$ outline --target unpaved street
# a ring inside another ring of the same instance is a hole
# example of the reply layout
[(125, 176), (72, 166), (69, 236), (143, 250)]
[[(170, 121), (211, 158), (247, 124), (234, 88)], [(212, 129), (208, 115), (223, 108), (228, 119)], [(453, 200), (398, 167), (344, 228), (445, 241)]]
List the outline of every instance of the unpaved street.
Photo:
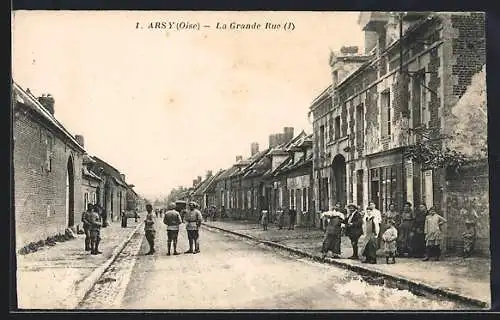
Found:
[[(122, 309), (316, 309), (444, 309), (448, 310), (462, 308), (456, 304), (414, 295), (408, 291), (367, 284), (355, 273), (335, 267), (301, 258), (220, 232), (204, 229), (200, 230), (201, 246), (201, 254), (182, 254), (178, 256), (166, 256), (166, 231), (157, 231), (157, 253), (153, 256), (145, 256), (148, 247), (142, 232), (136, 235), (111, 267), (91, 291), (81, 306), (82, 308), (101, 309), (117, 308)], [(184, 229), (179, 232), (179, 248), (182, 253), (187, 249), (187, 238)]]

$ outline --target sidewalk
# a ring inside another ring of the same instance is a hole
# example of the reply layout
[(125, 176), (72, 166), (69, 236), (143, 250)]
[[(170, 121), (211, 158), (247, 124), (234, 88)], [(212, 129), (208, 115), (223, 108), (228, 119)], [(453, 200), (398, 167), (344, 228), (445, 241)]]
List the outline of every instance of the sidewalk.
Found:
[[(17, 292), (19, 309), (74, 309), (109, 265), (123, 248), (135, 231), (144, 222), (142, 217), (136, 224), (133, 219), (128, 219), (128, 228), (122, 228), (119, 221), (111, 223), (108, 227), (101, 229), (101, 242), (99, 248), (103, 253), (99, 255), (92, 255), (84, 250), (84, 235), (77, 235), (75, 239), (59, 243), (52, 247), (45, 247), (37, 252), (17, 256)], [(141, 217), (146, 216), (142, 213)]]
[[(443, 257), (442, 261), (434, 261), (424, 262), (420, 259), (410, 258), (398, 258), (395, 264), (387, 265), (384, 258), (379, 258), (377, 265), (364, 264), (359, 261), (347, 259), (346, 258), (352, 255), (352, 248), (348, 237), (342, 237), (341, 247), (342, 254), (340, 259), (327, 259), (332, 263), (355, 271), (384, 277), (394, 281), (405, 283), (409, 286), (420, 287), (425, 291), (436, 293), (477, 305), (482, 305), (489, 308), (491, 299), (490, 288), (490, 259), (481, 258)], [(211, 221), (203, 224), (252, 238), (256, 240), (268, 242), (267, 244), (278, 247), (317, 259), (321, 256), (320, 250), (324, 234), (320, 229), (296, 228), (294, 230), (278, 230), (276, 226), (270, 225), (268, 231), (263, 231), (261, 226), (254, 222), (244, 221)], [(360, 253), (364, 243), (363, 236), (360, 240)]]

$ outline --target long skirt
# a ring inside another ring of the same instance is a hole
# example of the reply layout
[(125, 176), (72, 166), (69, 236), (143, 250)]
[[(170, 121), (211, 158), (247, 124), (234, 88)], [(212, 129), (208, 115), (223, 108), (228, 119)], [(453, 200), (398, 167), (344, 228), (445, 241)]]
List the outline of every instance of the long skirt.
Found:
[(322, 249), (322, 253), (326, 253), (331, 250), (333, 254), (341, 255), (341, 238), (340, 234), (327, 234), (323, 242)]
[(369, 260), (374, 260), (376, 259), (377, 245), (377, 238), (373, 237), (370, 237), (366, 243), (364, 248), (363, 251), (362, 255), (368, 259)]
[(418, 256), (423, 256), (425, 252), (426, 243), (425, 236), (423, 233), (415, 233), (413, 236), (412, 240), (412, 244), (411, 246), (413, 255)]
[(121, 225), (123, 228), (127, 227), (127, 223), (128, 221), (126, 220), (129, 220), (125, 217), (122, 217)]

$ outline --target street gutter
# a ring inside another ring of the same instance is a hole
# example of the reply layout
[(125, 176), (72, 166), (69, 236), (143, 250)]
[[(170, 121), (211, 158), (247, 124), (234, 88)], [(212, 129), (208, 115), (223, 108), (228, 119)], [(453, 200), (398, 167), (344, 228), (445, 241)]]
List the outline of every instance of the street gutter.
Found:
[(320, 257), (304, 251), (286, 246), (275, 242), (263, 240), (238, 232), (202, 223), (203, 226), (210, 229), (214, 229), (225, 232), (276, 248), (284, 250), (303, 257), (306, 257), (318, 262), (327, 263), (347, 269), (348, 269), (362, 275), (374, 277), (381, 277), (390, 281), (408, 288), (409, 291), (423, 295), (429, 295), (440, 296), (450, 300), (462, 303), (468, 305), (481, 308), (489, 308), (489, 303), (473, 298), (469, 297), (451, 290), (437, 287), (424, 283), (385, 273), (380, 271), (369, 269), (365, 267), (351, 264), (335, 259), (328, 258), (324, 259)]
[(112, 254), (110, 258), (100, 266), (97, 268), (76, 287), (74, 294), (76, 299), (74, 304), (73, 309), (78, 309), (81, 303), (95, 284), (104, 273), (109, 267), (116, 259), (121, 252), (130, 241), (139, 228), (144, 224), (139, 222), (138, 225), (133, 229), (130, 232), (124, 240), (114, 249)]

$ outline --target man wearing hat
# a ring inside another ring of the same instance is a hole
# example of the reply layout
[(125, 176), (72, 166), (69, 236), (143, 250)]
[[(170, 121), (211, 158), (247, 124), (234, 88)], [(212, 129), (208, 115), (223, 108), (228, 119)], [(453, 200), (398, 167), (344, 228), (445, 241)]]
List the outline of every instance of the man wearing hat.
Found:
[(349, 238), (351, 242), (353, 249), (353, 255), (348, 259), (358, 259), (358, 241), (360, 237), (363, 233), (363, 222), (362, 217), (358, 210), (357, 206), (354, 204), (349, 204), (347, 207), (348, 211), (348, 215), (346, 220), (346, 234)]
[[(197, 208), (197, 204), (194, 202), (189, 202), (189, 210), (186, 214), (184, 219), (186, 223), (186, 228), (188, 237), (189, 245), (189, 249), (184, 253), (193, 253), (195, 254), (200, 252), (199, 241), (199, 228), (201, 224), (203, 218), (201, 212)], [(196, 250), (193, 251), (193, 242)]]
[(173, 241), (174, 255), (178, 255), (177, 248), (177, 242), (179, 229), (179, 225), (182, 223), (182, 219), (178, 211), (175, 210), (176, 206), (175, 203), (170, 203), (167, 208), (167, 210), (164, 216), (164, 222), (167, 226), (167, 235), (168, 251), (167, 255), (171, 255), (171, 245)]

